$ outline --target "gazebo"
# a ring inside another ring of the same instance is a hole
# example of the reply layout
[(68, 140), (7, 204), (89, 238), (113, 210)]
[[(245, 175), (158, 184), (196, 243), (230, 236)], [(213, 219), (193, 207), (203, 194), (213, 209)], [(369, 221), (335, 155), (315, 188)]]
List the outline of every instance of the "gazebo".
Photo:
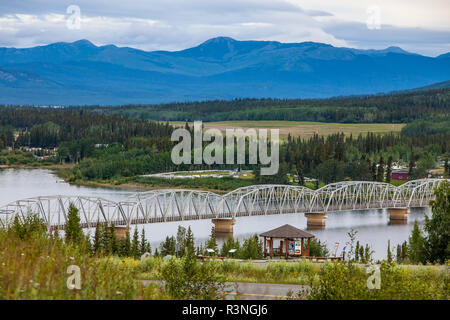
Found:
[[(280, 256), (285, 255), (286, 259), (290, 256), (309, 256), (310, 252), (310, 239), (315, 237), (314, 235), (305, 231), (299, 229), (291, 225), (287, 224), (259, 235), (264, 238), (264, 257), (271, 256), (269, 257), (273, 259), (274, 253)], [(280, 242), (279, 248), (274, 248), (274, 240), (279, 240)], [(307, 248), (305, 251), (304, 244), (306, 238), (307, 240)], [(269, 254), (267, 251), (267, 246), (269, 249)]]

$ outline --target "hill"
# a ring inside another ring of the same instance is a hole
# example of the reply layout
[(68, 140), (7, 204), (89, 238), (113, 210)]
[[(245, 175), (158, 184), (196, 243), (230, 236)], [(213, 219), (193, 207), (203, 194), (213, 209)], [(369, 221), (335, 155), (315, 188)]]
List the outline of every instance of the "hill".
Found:
[[(189, 121), (200, 120), (207, 121), (258, 120), (311, 121), (347, 123), (405, 123), (420, 119), (428, 119), (434, 117), (447, 119), (450, 115), (450, 87), (432, 90), (419, 89), (408, 91), (385, 94), (338, 97), (323, 99), (246, 99), (220, 100), (152, 105), (130, 105), (110, 107), (88, 107), (87, 110), (104, 113), (146, 119), (165, 121)], [(437, 88), (444, 84), (436, 84)]]

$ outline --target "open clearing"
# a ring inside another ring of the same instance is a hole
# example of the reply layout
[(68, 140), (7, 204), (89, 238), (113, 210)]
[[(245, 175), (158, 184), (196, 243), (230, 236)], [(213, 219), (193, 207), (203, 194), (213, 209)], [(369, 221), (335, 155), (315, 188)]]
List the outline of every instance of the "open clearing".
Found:
[[(205, 129), (213, 128), (217, 128), (224, 131), (227, 128), (239, 128), (246, 129), (250, 128), (267, 129), (272, 129), (276, 128), (280, 129), (280, 136), (285, 137), (290, 133), (293, 136), (301, 136), (307, 138), (316, 134), (327, 136), (334, 133), (342, 132), (346, 135), (352, 134), (356, 136), (361, 133), (366, 134), (367, 132), (380, 133), (399, 132), (406, 124), (390, 124), (384, 123), (366, 124), (334, 123), (312, 122), (286, 121), (245, 121), (232, 121), (210, 122), (204, 122), (203, 125)], [(170, 123), (176, 126), (184, 126), (185, 122), (172, 122)]]

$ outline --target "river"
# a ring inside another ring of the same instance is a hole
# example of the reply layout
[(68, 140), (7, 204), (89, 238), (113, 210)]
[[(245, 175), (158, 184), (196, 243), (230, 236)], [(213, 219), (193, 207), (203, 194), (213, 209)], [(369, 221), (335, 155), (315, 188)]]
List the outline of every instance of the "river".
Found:
[[(407, 225), (388, 225), (389, 217), (385, 210), (349, 211), (329, 213), (326, 223), (326, 229), (308, 231), (315, 235), (319, 240), (327, 242), (330, 252), (334, 248), (335, 242), (339, 242), (339, 254), (345, 242), (349, 241), (347, 233), (352, 229), (357, 231), (357, 239), (363, 244), (368, 243), (375, 252), (374, 259), (382, 259), (386, 257), (388, 239), (391, 243), (391, 248), (395, 254), (396, 245), (408, 239), (415, 221), (423, 226), (425, 214), (430, 215), (430, 209), (416, 208), (411, 210)], [(45, 169), (17, 169), (7, 168), (0, 170), (0, 206), (16, 200), (39, 196), (60, 195), (80, 195), (105, 198), (115, 201), (123, 200), (137, 191), (135, 190), (99, 187), (75, 186), (60, 180), (52, 171)], [(306, 219), (303, 214), (289, 214), (283, 215), (248, 217), (238, 218), (234, 229), (234, 235), (241, 239), (253, 234), (270, 230), (285, 224), (290, 224), (301, 229), (306, 229)], [(208, 220), (198, 220), (200, 221), (177, 222), (142, 225), (136, 226), (140, 231), (143, 226), (154, 250), (166, 236), (176, 235), (178, 224), (187, 228), (189, 224), (197, 241), (204, 242), (210, 234), (212, 223)]]

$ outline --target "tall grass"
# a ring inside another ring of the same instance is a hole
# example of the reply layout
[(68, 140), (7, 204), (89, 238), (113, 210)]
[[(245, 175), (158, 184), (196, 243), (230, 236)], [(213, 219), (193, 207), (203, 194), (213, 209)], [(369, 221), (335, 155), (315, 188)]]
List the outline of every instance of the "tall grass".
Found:
[[(101, 259), (89, 255), (82, 249), (66, 244), (61, 240), (49, 238), (46, 234), (37, 234), (23, 239), (12, 233), (0, 229), (0, 299), (134, 299), (157, 299), (166, 297), (157, 288), (150, 286), (144, 287), (136, 279), (136, 269), (107, 258)], [(70, 275), (66, 272), (69, 265), (76, 265), (80, 267), (81, 275), (81, 289), (68, 289), (67, 280)]]
[[(307, 284), (316, 279), (320, 266), (309, 261), (301, 260), (296, 262), (272, 261), (265, 264), (259, 264), (251, 262), (243, 262), (235, 260), (226, 260), (224, 261), (216, 260), (211, 262), (215, 265), (215, 270), (225, 281), (232, 282), (247, 282), (278, 283)], [(147, 279), (162, 279), (161, 274), (161, 269), (169, 262), (161, 258), (149, 257), (141, 262), (137, 268), (141, 273), (140, 277)]]

